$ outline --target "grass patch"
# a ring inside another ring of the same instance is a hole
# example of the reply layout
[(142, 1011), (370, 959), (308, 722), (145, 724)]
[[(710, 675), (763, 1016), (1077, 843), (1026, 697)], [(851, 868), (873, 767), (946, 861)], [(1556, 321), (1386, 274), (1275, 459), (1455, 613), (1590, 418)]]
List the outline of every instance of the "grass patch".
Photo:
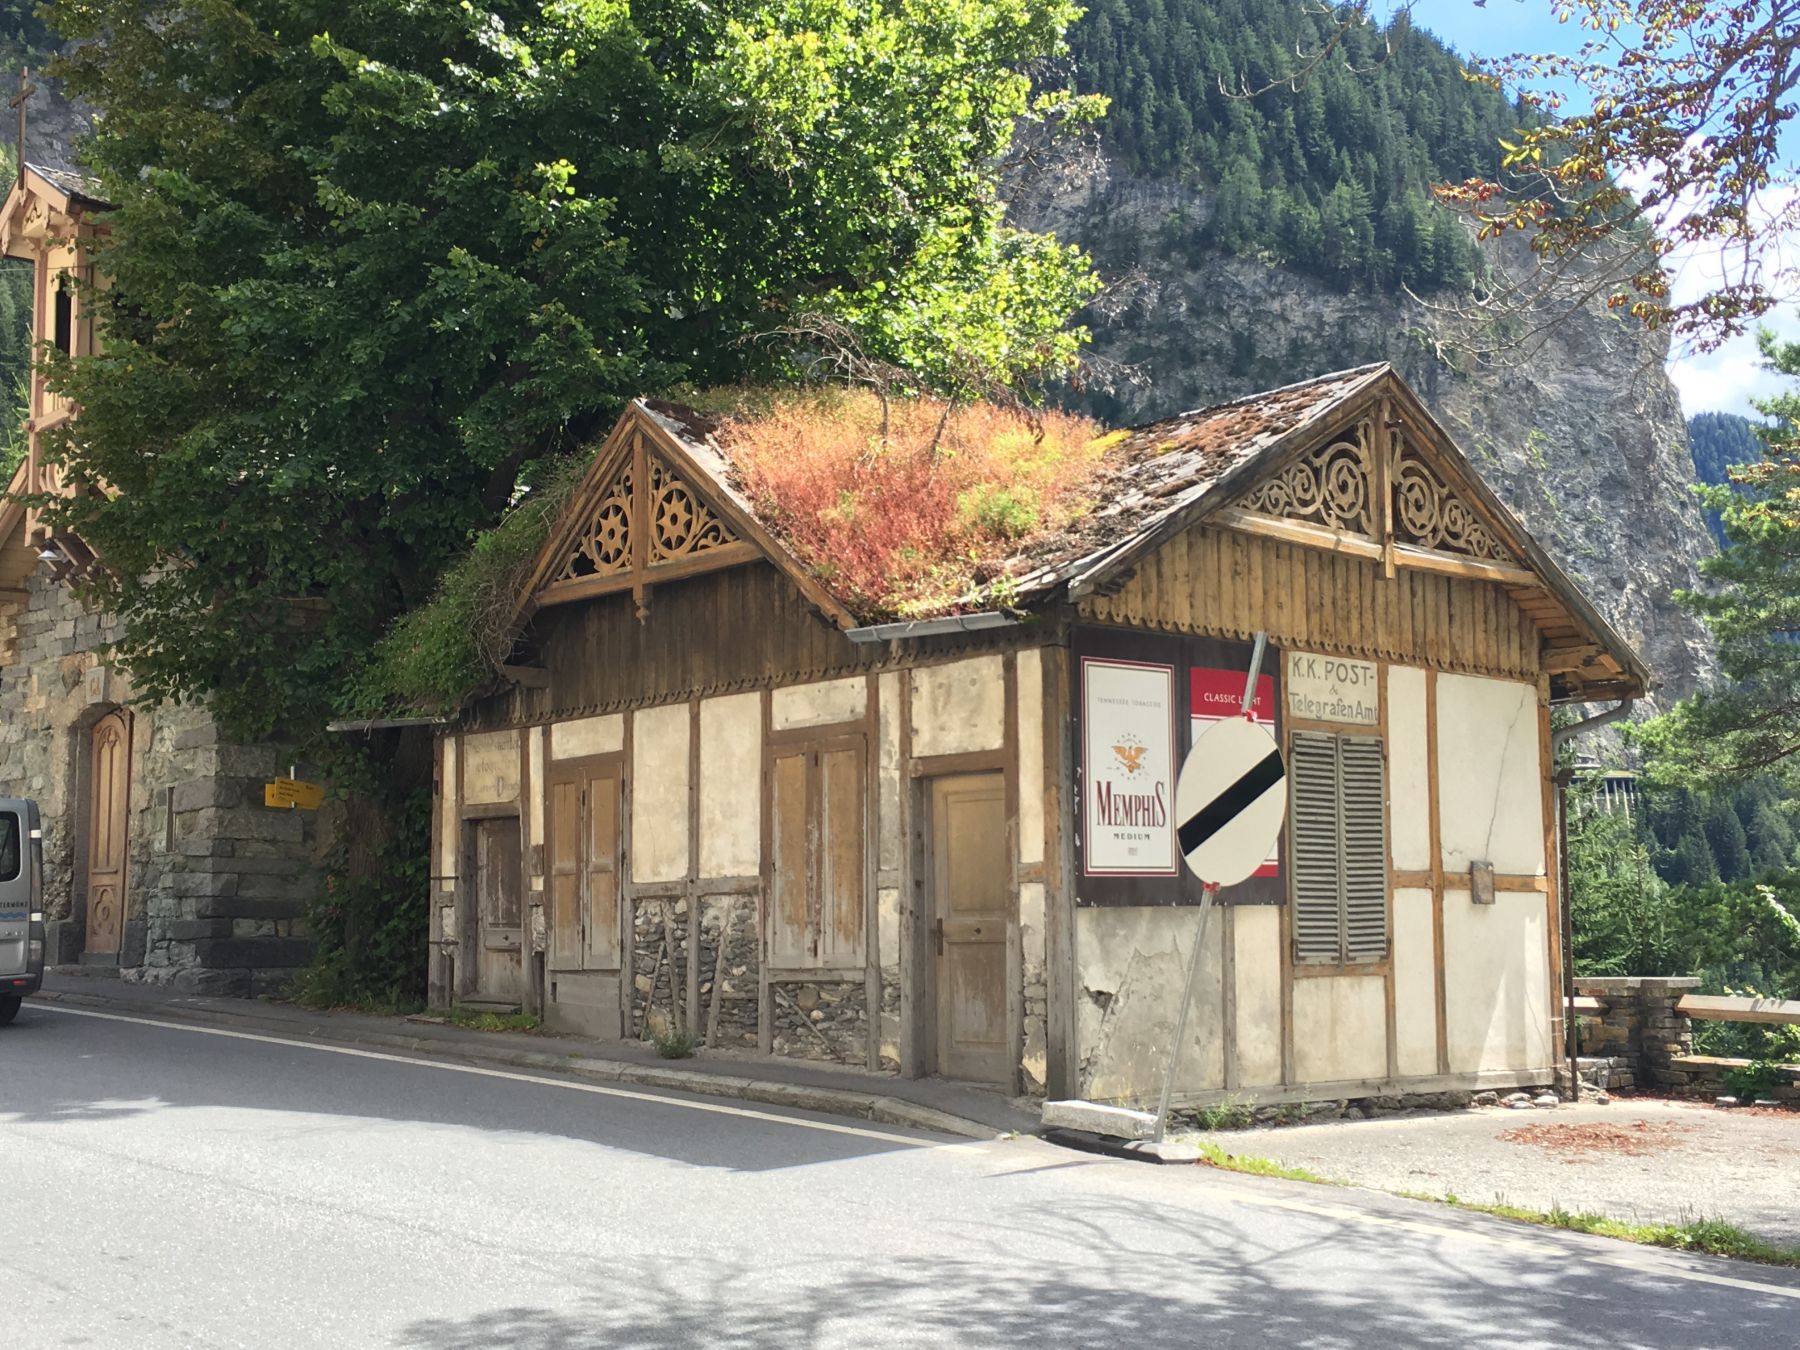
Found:
[(1800, 1269), (1800, 1248), (1778, 1246), (1720, 1219), (1698, 1219), (1675, 1224), (1630, 1222), (1588, 1213), (1574, 1213), (1557, 1207), (1545, 1212), (1506, 1204), (1468, 1201), (1452, 1195), (1437, 1197), (1413, 1193), (1409, 1196), (1525, 1223), (1597, 1235), (1679, 1251), (1708, 1254), (1776, 1266)]
[(685, 1059), (693, 1056), (699, 1045), (698, 1039), (684, 1032), (651, 1028), (650, 1040), (658, 1056), (665, 1059)]
[(1004, 604), (1008, 589), (1007, 562), (1030, 542), (1089, 509), (1088, 492), (1114, 439), (1100, 437), (1097, 423), (1049, 409), (1030, 415), (980, 402), (952, 408), (931, 399), (895, 397), (886, 404), (867, 391), (822, 390), (768, 396), (745, 412), (723, 418), (718, 434), (740, 487), (784, 541), (862, 619), (914, 616), (960, 605)]
[(536, 1015), (526, 1013), (508, 1014), (458, 1007), (434, 1011), (433, 1017), (455, 1026), (486, 1032), (534, 1032), (540, 1028), (540, 1020)]
[(1201, 1138), (1191, 1140), (1200, 1151), (1202, 1163), (1224, 1170), (1262, 1177), (1271, 1177), (1323, 1185), (1337, 1185), (1332, 1180), (1305, 1168), (1290, 1166), (1269, 1158), (1231, 1153), (1215, 1142)]

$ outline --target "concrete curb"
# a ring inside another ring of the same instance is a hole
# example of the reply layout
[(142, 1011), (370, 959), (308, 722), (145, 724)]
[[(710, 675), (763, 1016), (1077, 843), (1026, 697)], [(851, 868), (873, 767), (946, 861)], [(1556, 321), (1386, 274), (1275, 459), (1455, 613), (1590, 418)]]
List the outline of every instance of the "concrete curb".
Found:
[(557, 1054), (501, 1044), (454, 1044), (400, 1034), (304, 1025), (242, 1013), (175, 1007), (147, 1007), (136, 1002), (94, 994), (44, 990), (32, 996), (36, 1000), (138, 1015), (146, 1018), (253, 1031), (296, 1041), (307, 1041), (564, 1074), (600, 1082), (632, 1085), (770, 1105), (973, 1139), (993, 1139), (1003, 1132), (995, 1127), (884, 1094), (651, 1066), (575, 1053)]

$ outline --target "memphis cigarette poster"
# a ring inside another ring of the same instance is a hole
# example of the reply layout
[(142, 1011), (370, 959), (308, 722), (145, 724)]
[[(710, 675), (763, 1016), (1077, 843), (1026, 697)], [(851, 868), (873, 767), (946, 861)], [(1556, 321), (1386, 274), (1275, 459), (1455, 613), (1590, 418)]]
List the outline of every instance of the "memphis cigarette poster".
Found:
[(1174, 748), (1175, 698), (1173, 666), (1087, 657), (1082, 659), (1083, 721), (1083, 872), (1095, 876), (1177, 876), (1179, 864), (1171, 815), (1175, 775)]

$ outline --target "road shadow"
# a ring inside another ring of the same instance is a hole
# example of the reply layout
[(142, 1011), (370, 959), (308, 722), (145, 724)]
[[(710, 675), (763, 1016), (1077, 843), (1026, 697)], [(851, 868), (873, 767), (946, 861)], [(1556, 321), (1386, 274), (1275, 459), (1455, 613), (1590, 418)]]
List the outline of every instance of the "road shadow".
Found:
[[(454, 1055), (420, 1055), (427, 1063), (409, 1063), (401, 1053), (281, 1044), (203, 1029), (149, 1024), (30, 1004), (0, 1036), (0, 1123), (47, 1124), (121, 1118), (173, 1109), (219, 1107), (458, 1127), (495, 1135), (545, 1135), (707, 1167), (757, 1172), (838, 1161), (958, 1140), (889, 1126), (623, 1084), (598, 1084), (546, 1071), (515, 1071), (457, 1062)], [(802, 1129), (745, 1113), (808, 1121), (821, 1128)], [(734, 1129), (705, 1128), (701, 1122), (729, 1116)]]
[[(1471, 1345), (1619, 1348), (1659, 1345), (1792, 1348), (1797, 1305), (1785, 1300), (1539, 1257), (1422, 1250), (1359, 1224), (1322, 1221), (1300, 1242), (1265, 1243), (1234, 1227), (1199, 1226), (1173, 1206), (1148, 1216), (1143, 1206), (1093, 1204), (1076, 1227), (1100, 1245), (1037, 1257), (1024, 1275), (1004, 1232), (946, 1234), (947, 1246), (973, 1242), (970, 1256), (819, 1265), (780, 1260), (748, 1264), (678, 1259), (617, 1262), (556, 1309), (511, 1303), (467, 1317), (422, 1319), (408, 1326), (391, 1344), (421, 1350), (583, 1350), (627, 1346), (650, 1350), (710, 1345), (742, 1350), (895, 1345), (1110, 1347), (1286, 1346), (1320, 1350), (1431, 1350)], [(1117, 1240), (1121, 1232), (1139, 1232), (1146, 1218), (1176, 1249)], [(1049, 1211), (1037, 1237), (1057, 1248), (1064, 1217)]]

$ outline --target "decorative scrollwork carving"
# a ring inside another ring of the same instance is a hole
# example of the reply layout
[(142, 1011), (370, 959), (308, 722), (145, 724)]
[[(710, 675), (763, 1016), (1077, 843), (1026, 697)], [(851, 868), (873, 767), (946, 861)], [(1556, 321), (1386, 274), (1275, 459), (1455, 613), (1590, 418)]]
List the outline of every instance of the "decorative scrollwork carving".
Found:
[(1477, 513), (1422, 461), (1396, 446), (1393, 463), (1394, 531), (1396, 540), (1421, 547), (1491, 561), (1512, 562), (1511, 554), (1490, 531)]
[(1242, 508), (1273, 516), (1312, 521), (1331, 528), (1365, 534), (1373, 533), (1370, 488), (1370, 423), (1361, 421), (1352, 431), (1305, 456), (1257, 488), (1241, 502)]
[(731, 538), (718, 518), (681, 478), (666, 470), (660, 462), (653, 460), (651, 464), (651, 563), (659, 563), (693, 556), (731, 542)]
[(577, 539), (560, 580), (624, 572), (630, 567), (633, 482), (631, 467), (627, 466), (613, 483), (595, 511), (588, 528)]

